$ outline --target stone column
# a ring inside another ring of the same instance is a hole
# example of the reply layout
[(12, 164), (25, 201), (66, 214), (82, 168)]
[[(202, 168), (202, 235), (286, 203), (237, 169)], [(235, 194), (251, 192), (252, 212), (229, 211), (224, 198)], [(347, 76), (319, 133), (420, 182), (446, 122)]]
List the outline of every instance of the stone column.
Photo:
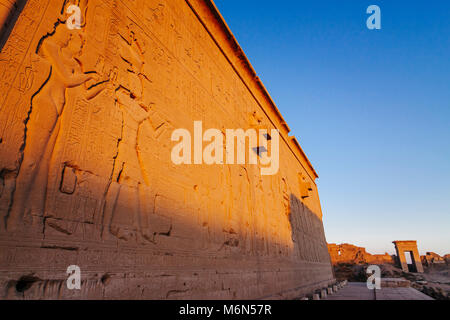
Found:
[(412, 257), (414, 261), (415, 267), (416, 265), (417, 272), (422, 273), (424, 272), (420, 257), (417, 247), (412, 250)]

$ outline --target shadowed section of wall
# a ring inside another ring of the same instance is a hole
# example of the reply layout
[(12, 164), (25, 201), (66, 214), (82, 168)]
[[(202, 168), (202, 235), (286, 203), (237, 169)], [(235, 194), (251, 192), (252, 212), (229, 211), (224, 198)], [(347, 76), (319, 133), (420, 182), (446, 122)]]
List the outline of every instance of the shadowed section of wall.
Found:
[(1, 51), (11, 32), (21, 12), (27, 1), (28, 0), (0, 0), (0, 51)]
[[(315, 172), (306, 157), (292, 139), (267, 94), (246, 71), (250, 65), (234, 65), (236, 52), (227, 50), (228, 42), (221, 35), (224, 24), (213, 10), (209, 1), (155, 0), (115, 1), (91, 0), (87, 1), (29, 0), (19, 17), (0, 55), (0, 133), (0, 284), (5, 298), (115, 298), (128, 299), (227, 298), (292, 298), (333, 282), (330, 260), (326, 246)], [(175, 165), (171, 160), (171, 133), (179, 127), (193, 132), (193, 121), (202, 121), (205, 129), (281, 129), (280, 170), (273, 176), (261, 176), (261, 165)], [(68, 291), (65, 281), (68, 265), (78, 265), (82, 272), (82, 291)], [(79, 5), (83, 21), (81, 29), (69, 30), (65, 8), (71, 4)]]

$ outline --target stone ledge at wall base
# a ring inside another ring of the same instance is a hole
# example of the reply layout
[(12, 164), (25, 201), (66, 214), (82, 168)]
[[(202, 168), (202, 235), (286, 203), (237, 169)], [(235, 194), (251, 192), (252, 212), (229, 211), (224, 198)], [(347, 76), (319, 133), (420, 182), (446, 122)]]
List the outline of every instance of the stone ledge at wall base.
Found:
[(324, 281), (317, 283), (313, 285), (303, 286), (296, 288), (277, 293), (277, 294), (261, 297), (258, 299), (265, 300), (299, 300), (303, 297), (306, 297), (310, 295), (315, 292), (320, 292), (324, 288), (331, 286), (336, 283), (335, 279), (331, 279), (333, 280)]
[(402, 278), (382, 278), (381, 281), (381, 287), (409, 287), (411, 286), (411, 282), (409, 280)]
[(300, 298), (297, 300), (317, 300), (326, 299), (328, 295), (331, 295), (337, 292), (345, 286), (343, 281), (341, 282), (337, 282), (329, 287), (323, 288), (320, 290), (315, 291), (314, 293)]

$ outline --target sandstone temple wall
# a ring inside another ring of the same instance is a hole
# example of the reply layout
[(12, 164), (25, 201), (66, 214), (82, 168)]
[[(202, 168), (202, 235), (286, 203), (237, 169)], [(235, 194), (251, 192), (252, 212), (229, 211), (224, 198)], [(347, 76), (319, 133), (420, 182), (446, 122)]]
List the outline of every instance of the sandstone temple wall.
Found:
[[(295, 138), (289, 136), (288, 127), (212, 2), (204, 0), (28, 0), (0, 51), (0, 298), (171, 299), (196, 298), (291, 298), (329, 284), (334, 281), (325, 238), (315, 172)], [(259, 165), (175, 165), (171, 160), (171, 133), (178, 128), (192, 129), (194, 120), (202, 121), (204, 128), (280, 129), (280, 169), (277, 174), (262, 176)], [(68, 265), (78, 265), (82, 273), (82, 290), (68, 290), (66, 286)], [(82, 13), (81, 29), (68, 30), (66, 8), (71, 4), (79, 5)]]

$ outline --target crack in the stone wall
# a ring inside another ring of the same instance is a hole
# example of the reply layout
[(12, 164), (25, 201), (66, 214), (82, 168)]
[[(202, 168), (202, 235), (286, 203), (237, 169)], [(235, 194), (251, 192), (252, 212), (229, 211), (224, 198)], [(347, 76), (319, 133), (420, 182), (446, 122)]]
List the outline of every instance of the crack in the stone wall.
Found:
[(41, 37), (36, 48), (35, 53), (38, 54), (44, 40), (48, 38), (53, 36), (55, 34), (57, 27), (61, 24), (65, 24), (65, 22), (60, 20), (61, 19), (57, 19), (57, 20), (54, 24), (53, 30), (45, 35)]
[[(120, 137), (117, 140), (116, 148), (116, 152), (114, 156), (113, 157), (113, 163), (110, 176), (103, 195), (103, 200), (102, 215), (101, 219), (102, 223), (102, 238), (104, 233), (105, 223), (104, 223), (107, 198), (108, 193), (113, 182), (114, 174), (116, 170), (117, 158), (118, 160), (120, 145), (123, 139), (124, 129), (124, 120), (123, 113), (121, 113), (122, 118), (121, 129)], [(105, 224), (108, 225), (108, 223)]]
[(185, 293), (189, 291), (191, 289), (186, 289), (182, 290), (169, 290), (166, 294), (166, 298), (167, 300), (170, 296), (180, 293)]
[(122, 162), (121, 168), (120, 169), (117, 175), (116, 182), (119, 183), (120, 183), (120, 182), (124, 168), (125, 168), (125, 162)]
[(77, 251), (80, 249), (77, 247), (62, 246), (54, 245), (44, 245), (46, 246), (41, 246), (42, 249), (49, 249), (58, 250), (73, 251)]
[[(49, 74), (47, 78), (37, 91), (33, 94), (30, 100), (30, 106), (27, 112), (27, 115), (23, 122), (24, 124), (24, 134), (22, 143), (19, 149), (19, 153), (18, 166), (15, 171), (16, 179), (19, 174), (22, 164), (24, 157), (24, 152), (26, 145), (28, 125), (31, 115), (33, 108), (33, 102), (34, 98), (38, 95), (49, 81), (52, 75), (53, 69), (51, 66), (50, 69)], [(16, 191), (16, 185), (15, 182), (11, 193), (9, 205), (6, 214), (4, 218), (4, 223), (6, 227), (7, 225), (8, 219), (10, 215), (12, 208), (14, 200), (14, 196)]]

